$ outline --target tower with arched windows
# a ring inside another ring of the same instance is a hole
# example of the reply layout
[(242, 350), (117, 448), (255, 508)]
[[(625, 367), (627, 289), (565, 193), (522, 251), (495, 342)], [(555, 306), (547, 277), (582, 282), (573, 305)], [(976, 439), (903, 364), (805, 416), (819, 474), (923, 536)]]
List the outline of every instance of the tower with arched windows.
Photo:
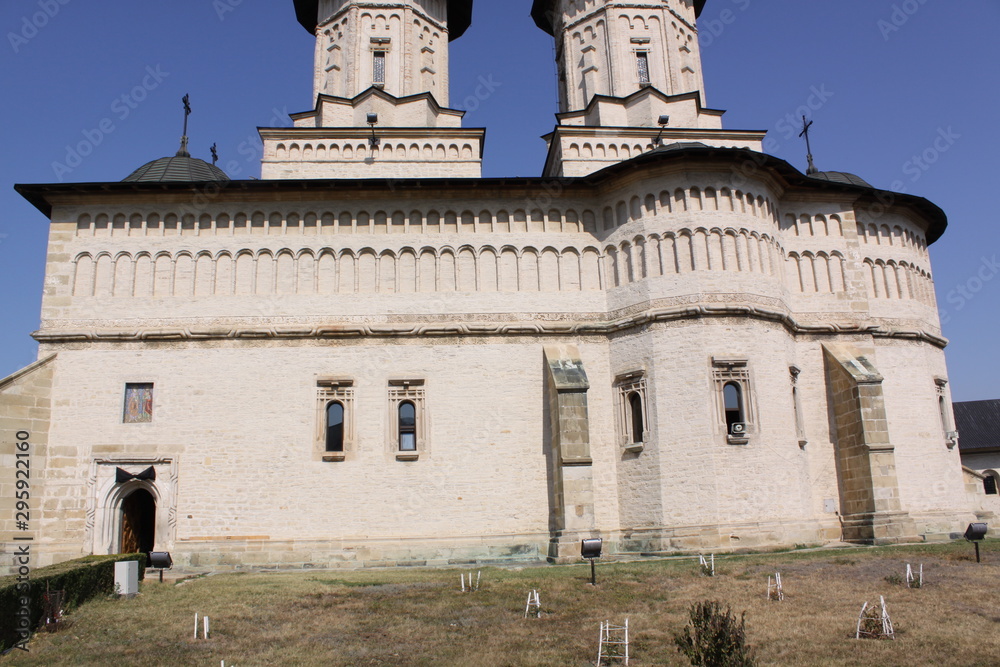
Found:
[(463, 111), (449, 108), (449, 42), (461, 36), (470, 25), (472, 0), (411, 0), (387, 2), (383, 0), (294, 0), (299, 23), (315, 36), (314, 91), (316, 106), (311, 110), (293, 115), (293, 128), (265, 128), (260, 131), (264, 146), (262, 179), (336, 178), (407, 178), (416, 171), (437, 177), (480, 177), (484, 129), (462, 129)]
[(760, 150), (764, 132), (723, 131), (722, 111), (706, 108), (697, 26), (697, 19), (705, 5), (705, 0), (642, 0), (625, 4), (608, 0), (535, 0), (531, 13), (537, 25), (555, 38), (560, 106), (559, 124), (548, 137), (549, 152), (544, 172), (546, 176), (584, 176), (639, 153), (682, 142)]

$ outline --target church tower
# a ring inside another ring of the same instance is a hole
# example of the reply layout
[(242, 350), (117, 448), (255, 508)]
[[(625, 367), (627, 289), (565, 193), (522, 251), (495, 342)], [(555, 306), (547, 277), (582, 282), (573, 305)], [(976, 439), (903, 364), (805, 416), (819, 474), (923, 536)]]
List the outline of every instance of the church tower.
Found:
[(448, 105), (448, 41), (460, 37), (471, 24), (471, 3), (442, 0), (421, 0), (404, 2), (381, 0), (358, 2), (347, 0), (303, 0), (295, 3), (300, 22), (316, 36), (315, 77), (314, 94), (352, 98), (373, 85), (399, 98), (428, 91), (443, 105)]
[(447, 108), (449, 95), (448, 54), (449, 42), (461, 36), (470, 26), (473, 0), (294, 0), (298, 21), (316, 37), (314, 72), (315, 110), (293, 114), (294, 128), (261, 128), (265, 148), (261, 174), (263, 179), (340, 178), (480, 177), (484, 129), (461, 129), (463, 111)]
[(532, 15), (537, 25), (555, 38), (560, 100), (559, 127), (548, 137), (550, 150), (545, 169), (545, 176), (582, 176), (653, 149), (679, 142), (698, 142), (710, 146), (761, 149), (762, 132), (729, 132), (722, 130), (722, 111), (704, 108), (704, 87), (696, 21), (707, 0), (637, 0), (626, 5), (610, 0), (535, 0)]
[(652, 87), (670, 95), (704, 91), (697, 31), (694, 23), (706, 0), (693, 4), (688, 0), (645, 0), (629, 3), (627, 8), (611, 1), (549, 0), (534, 3), (533, 15), (539, 26), (557, 38), (561, 112), (585, 108), (595, 95), (625, 97), (646, 87)]

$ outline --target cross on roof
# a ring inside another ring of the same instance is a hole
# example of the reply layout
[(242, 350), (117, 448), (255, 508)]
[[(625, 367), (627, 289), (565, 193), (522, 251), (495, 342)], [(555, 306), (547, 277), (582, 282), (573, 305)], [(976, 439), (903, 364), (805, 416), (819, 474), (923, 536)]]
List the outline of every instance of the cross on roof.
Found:
[(807, 144), (807, 158), (808, 162), (807, 175), (818, 173), (818, 169), (816, 168), (813, 160), (813, 156), (811, 152), (811, 145), (809, 135), (809, 131), (814, 122), (813, 120), (808, 120), (804, 114), (802, 118), (803, 124), (803, 128), (798, 137), (804, 137)]
[(182, 99), (184, 107), (184, 127), (181, 142), (181, 147), (177, 154), (180, 157), (191, 157), (187, 149), (188, 141), (187, 131), (188, 129), (188, 118), (192, 111), (190, 104), (190, 96), (186, 94)]

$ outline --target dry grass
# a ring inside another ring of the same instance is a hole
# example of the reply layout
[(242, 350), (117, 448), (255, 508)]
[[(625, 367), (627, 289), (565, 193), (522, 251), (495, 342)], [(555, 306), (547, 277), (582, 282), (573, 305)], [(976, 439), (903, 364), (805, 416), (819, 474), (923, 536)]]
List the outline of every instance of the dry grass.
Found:
[[(220, 665), (247, 667), (263, 665), (414, 665), (468, 667), (516, 665), (594, 665), (599, 621), (631, 619), (634, 665), (686, 665), (671, 638), (685, 624), (691, 603), (713, 598), (747, 613), (748, 634), (762, 665), (997, 665), (1000, 652), (1000, 543), (985, 544), (986, 563), (978, 565), (969, 558), (972, 546), (965, 543), (886, 549), (866, 549), (718, 558), (716, 578), (699, 577), (697, 559), (600, 565), (597, 588), (588, 585), (588, 566), (530, 568), (519, 571), (484, 569), (482, 589), (474, 594), (459, 594), (459, 571), (426, 570), (218, 575), (175, 584), (143, 583), (143, 594), (132, 601), (98, 600), (73, 612), (71, 626), (60, 633), (38, 635), (30, 645), (31, 653), (14, 652), (0, 661), (9, 665)], [(896, 641), (855, 641), (854, 626), (863, 601), (876, 601), (884, 594), (898, 635)], [(915, 591), (891, 582), (905, 573), (905, 563), (924, 563), (925, 587)], [(779, 603), (766, 600), (767, 576), (781, 571), (787, 599)], [(525, 620), (522, 616), (528, 592), (535, 587), (541, 594), (543, 618)], [(192, 640), (194, 612), (212, 617), (212, 639)]]

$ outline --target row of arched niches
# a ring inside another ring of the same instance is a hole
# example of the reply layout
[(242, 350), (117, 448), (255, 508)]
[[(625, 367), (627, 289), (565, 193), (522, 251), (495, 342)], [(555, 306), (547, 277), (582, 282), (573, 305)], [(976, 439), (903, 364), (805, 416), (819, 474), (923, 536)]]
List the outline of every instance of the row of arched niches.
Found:
[[(933, 306), (934, 294), (924, 236), (897, 224), (855, 223), (861, 262), (850, 267), (844, 220), (837, 214), (780, 214), (769, 198), (737, 190), (694, 187), (632, 197), (599, 209), (547, 209), (531, 206), (474, 211), (438, 210), (247, 211), (197, 215), (149, 212), (115, 216), (79, 216), (73, 267), (74, 296), (152, 297), (217, 296), (260, 294), (337, 294), (358, 293), (580, 291), (611, 289), (650, 278), (703, 271), (761, 275), (779, 280), (794, 294), (834, 294), (847, 292), (859, 269), (867, 284), (870, 299), (911, 299)], [(136, 241), (111, 245), (98, 241), (105, 238)]]

